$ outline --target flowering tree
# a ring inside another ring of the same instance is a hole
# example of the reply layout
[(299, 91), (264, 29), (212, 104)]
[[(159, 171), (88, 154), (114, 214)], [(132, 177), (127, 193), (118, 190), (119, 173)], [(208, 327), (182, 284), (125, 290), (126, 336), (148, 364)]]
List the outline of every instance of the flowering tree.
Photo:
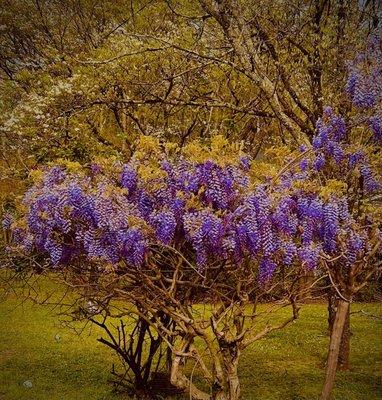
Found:
[[(11, 229), (14, 243), (25, 251), (42, 253), (49, 257), (55, 271), (70, 271), (71, 279), (82, 279), (92, 287), (92, 298), (108, 307), (110, 299), (122, 299), (137, 306), (135, 312), (166, 342), (172, 353), (170, 376), (172, 384), (181, 389), (188, 389), (194, 399), (239, 399), (240, 387), (237, 373), (239, 358), (243, 349), (273, 330), (282, 328), (298, 317), (298, 282), (307, 271), (324, 269), (347, 305), (356, 291), (360, 289), (375, 270), (374, 259), (379, 251), (380, 233), (370, 214), (353, 213), (353, 206), (346, 195), (347, 186), (330, 171), (348, 169), (348, 179), (359, 173), (366, 191), (374, 192), (379, 186), (369, 166), (365, 155), (361, 155), (347, 144), (346, 126), (343, 120), (328, 109), (319, 124), (312, 148), (302, 149), (302, 153), (289, 155), (280, 171), (271, 179), (259, 180), (259, 164), (220, 136), (213, 138), (209, 147), (193, 141), (181, 151), (169, 143), (163, 146), (153, 137), (142, 137), (132, 158), (127, 164), (94, 164), (85, 169), (75, 165), (53, 167), (37, 173), (35, 184), (25, 195), (19, 219), (6, 222)], [(258, 313), (256, 305), (263, 295), (276, 290), (292, 310), (291, 317), (277, 324), (257, 325)], [(210, 389), (206, 392), (196, 386), (184, 369), (191, 360), (201, 369)], [(331, 343), (337, 350), (329, 356), (328, 371), (338, 360), (338, 340), (333, 333)], [(338, 313), (334, 333), (343, 330), (342, 313)], [(173, 321), (175, 328), (171, 329), (162, 321), (164, 315)], [(197, 304), (201, 299), (208, 300), (203, 309)], [(196, 339), (204, 344), (204, 348), (195, 345)]]
[[(348, 131), (352, 131), (348, 138), (358, 150), (360, 158), (364, 158), (367, 153), (371, 159), (377, 160), (380, 149), (380, 145), (382, 130), (382, 115), (381, 111), (382, 83), (380, 74), (382, 54), (381, 49), (380, 34), (371, 35), (364, 48), (352, 61), (347, 63), (348, 77), (345, 89), (343, 112), (346, 108), (348, 119)], [(373, 207), (378, 201), (378, 196), (363, 189), (363, 181), (356, 177), (351, 182), (347, 182), (353, 189), (346, 191), (352, 204), (356, 205), (355, 212), (357, 212), (359, 206), (367, 203)], [(349, 359), (350, 347), (350, 312), (348, 312), (341, 342), (338, 366), (342, 369), (348, 369), (350, 363)], [(336, 290), (328, 290), (329, 330), (332, 331), (339, 296)], [(346, 180), (346, 176), (340, 174), (337, 170), (337, 177)], [(367, 168), (363, 167), (364, 173), (367, 173)]]
[[(326, 137), (329, 131), (337, 130), (350, 144), (345, 147), (346, 151), (341, 153), (333, 149), (333, 156), (336, 162), (328, 166), (321, 166), (323, 176), (334, 177), (343, 184), (348, 202), (350, 211), (355, 219), (371, 230), (380, 223), (380, 182), (376, 181), (372, 171), (373, 167), (380, 170), (381, 166), (380, 162), (382, 133), (382, 115), (381, 111), (382, 91), (382, 80), (380, 75), (382, 52), (380, 36), (376, 35), (371, 37), (364, 52), (360, 53), (353, 61), (348, 64), (349, 75), (346, 87), (346, 91), (350, 101), (348, 105), (352, 107), (346, 132), (344, 121), (339, 124), (335, 122), (336, 118), (329, 112), (326, 117), (330, 122), (326, 124), (320, 123), (318, 127), (318, 136)], [(329, 313), (329, 319), (332, 338), (331, 342), (339, 340), (340, 362), (341, 367), (347, 368), (349, 364), (350, 337), (349, 324), (349, 307), (351, 300), (355, 293), (366, 284), (369, 276), (362, 276), (361, 271), (368, 271), (372, 275), (374, 270), (379, 268), (374, 262), (366, 257), (355, 267), (356, 262), (350, 270), (335, 267), (329, 275), (335, 296), (338, 300), (336, 305), (338, 309), (335, 313)], [(322, 398), (328, 398), (334, 378), (335, 368), (331, 363), (329, 352), (327, 376)], [(361, 244), (353, 244), (353, 251), (348, 256), (352, 261)], [(321, 139), (316, 138), (313, 144), (317, 151), (322, 144)], [(342, 336), (336, 325), (343, 318)], [(372, 251), (376, 252), (381, 243), (377, 241), (376, 248)], [(334, 303), (329, 300), (329, 311)], [(361, 279), (361, 285), (356, 284), (357, 279)], [(337, 344), (332, 344), (331, 349), (337, 348)], [(336, 263), (343, 263), (341, 257)], [(354, 236), (353, 241), (360, 241)]]
[[(322, 183), (328, 186), (337, 186), (337, 190), (341, 191), (346, 199), (348, 218), (353, 226), (351, 234), (346, 238), (340, 238), (339, 254), (322, 260), (322, 267), (327, 271), (333, 288), (339, 300), (331, 332), (331, 336), (325, 385), (321, 399), (329, 398), (337, 365), (342, 335), (352, 298), (366, 283), (379, 267), (376, 261), (376, 254), (380, 251), (381, 237), (378, 227), (380, 223), (380, 206), (373, 204), (373, 199), (380, 190), (381, 186), (369, 163), (367, 152), (372, 156), (376, 149), (380, 140), (379, 132), (372, 130), (369, 134), (370, 147), (368, 148), (361, 144), (344, 145), (341, 141), (347, 137), (346, 125), (343, 119), (335, 115), (331, 109), (326, 108), (323, 119), (318, 123), (317, 134), (313, 141), (313, 158), (302, 160), (302, 168), (315, 170)], [(326, 229), (337, 231), (342, 236), (341, 229), (338, 224), (338, 217), (334, 216), (338, 212), (333, 209), (333, 213), (330, 226)], [(332, 250), (330, 244), (325, 250), (327, 254), (331, 254), (337, 245), (333, 244)], [(343, 248), (343, 240), (347, 241)]]
[[(261, 286), (265, 287), (276, 270), (276, 259), (271, 259), (276, 247), (274, 229), (282, 230), (272, 218), (269, 209), (271, 199), (263, 188), (252, 193), (249, 174), (250, 162), (246, 157), (239, 158), (225, 140), (217, 136), (208, 152), (194, 157), (181, 157), (175, 161), (163, 156), (158, 143), (155, 139), (143, 137), (139, 146), (140, 150), (128, 164), (108, 172), (108, 167), (93, 165), (89, 175), (82, 171), (70, 172), (58, 167), (48, 170), (39, 182), (26, 194), (25, 203), (29, 209), (24, 218), (13, 225), (14, 239), (26, 249), (48, 253), (54, 266), (69, 265), (95, 287), (99, 303), (111, 295), (134, 303), (138, 314), (157, 330), (173, 350), (171, 380), (178, 387), (186, 390), (190, 383), (181, 370), (181, 360), (187, 357), (196, 358), (204, 370), (211, 386), (213, 398), (222, 398), (226, 390), (233, 399), (239, 396), (237, 364), (241, 349), (270, 331), (286, 325), (298, 315), (292, 292), (288, 294), (294, 308), (292, 316), (281, 325), (266, 327), (255, 336), (248, 335), (244, 320), (256, 316), (256, 308), (245, 317), (245, 310), (249, 297)], [(212, 372), (208, 372), (206, 365), (193, 343), (196, 335), (204, 341), (214, 365)], [(197, 301), (205, 294), (216, 304), (212, 313), (201, 313), (196, 319)], [(159, 318), (164, 314), (170, 316), (177, 326), (176, 336)], [(191, 384), (192, 396), (196, 398), (210, 398)], [(90, 264), (97, 259), (105, 260), (106, 267), (102, 263), (98, 274)], [(189, 154), (201, 152), (201, 148), (194, 143), (184, 151)], [(211, 329), (219, 344), (217, 348), (210, 336)], [(221, 159), (221, 165), (205, 158)], [(266, 256), (260, 258), (260, 252), (263, 245)], [(288, 265), (292, 262), (293, 255), (289, 250)], [(278, 257), (283, 257), (281, 248)]]

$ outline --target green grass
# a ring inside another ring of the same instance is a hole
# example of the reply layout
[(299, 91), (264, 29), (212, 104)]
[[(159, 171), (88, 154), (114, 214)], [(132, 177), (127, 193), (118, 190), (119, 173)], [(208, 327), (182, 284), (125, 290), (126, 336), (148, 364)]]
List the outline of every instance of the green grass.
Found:
[[(80, 335), (61, 324), (56, 310), (49, 306), (41, 306), (28, 302), (23, 302), (18, 295), (10, 294), (0, 302), (0, 400), (112, 400), (127, 399), (128, 397), (113, 393), (112, 388), (107, 382), (111, 365), (115, 359), (109, 350), (95, 340), (101, 333), (95, 328), (88, 328)], [(318, 398), (323, 379), (323, 367), (328, 340), (326, 333), (327, 319), (325, 304), (315, 304), (304, 306), (298, 321), (291, 326), (256, 343), (243, 354), (240, 366), (240, 374), (244, 400), (313, 400)], [(337, 374), (334, 400), (382, 400), (382, 320), (364, 316), (360, 313), (352, 315), (351, 322), (353, 335), (351, 341), (351, 370)], [(351, 311), (363, 310), (371, 314), (382, 316), (382, 304), (354, 304)], [(29, 389), (22, 384), (28, 380), (34, 385)], [(54, 339), (58, 333), (62, 339), (58, 342)], [(59, 287), (55, 295), (61, 294)]]

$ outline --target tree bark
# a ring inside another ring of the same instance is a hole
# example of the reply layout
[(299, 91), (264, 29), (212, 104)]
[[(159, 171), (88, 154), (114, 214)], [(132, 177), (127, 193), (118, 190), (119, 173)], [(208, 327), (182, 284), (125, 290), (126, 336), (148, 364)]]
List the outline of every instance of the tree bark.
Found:
[(331, 333), (326, 371), (325, 380), (321, 395), (320, 400), (329, 400), (331, 395), (337, 368), (342, 335), (346, 320), (349, 309), (350, 303), (339, 298), (338, 302), (337, 309), (332, 331)]
[(350, 305), (349, 307), (346, 316), (345, 324), (344, 327), (341, 339), (339, 355), (337, 369), (342, 370), (348, 370), (350, 367), (350, 334), (351, 336), (350, 327)]
[[(351, 335), (350, 326), (350, 308), (349, 306), (341, 339), (341, 341), (339, 353), (338, 364), (337, 368), (340, 370), (348, 370), (350, 367), (350, 339)], [(338, 302), (338, 297), (333, 289), (329, 289), (328, 294), (328, 316), (329, 334), (332, 334), (333, 326), (337, 310)]]
[(198, 389), (183, 373), (184, 357), (181, 353), (185, 353), (188, 351), (189, 347), (193, 340), (193, 337), (186, 337), (181, 340), (179, 345), (174, 354), (171, 367), (170, 374), (170, 380), (171, 384), (181, 390), (188, 391), (190, 395), (193, 400), (211, 400), (211, 396), (203, 391)]
[(227, 376), (228, 384), (229, 396), (229, 400), (238, 400), (240, 397), (240, 384), (238, 374), (238, 361), (239, 357), (238, 355), (233, 359), (232, 359), (230, 364), (227, 367)]
[(220, 345), (225, 376), (225, 383), (224, 387), (221, 387), (221, 391), (212, 399), (221, 400), (240, 400), (240, 383), (238, 375), (238, 365), (240, 354), (240, 350), (237, 342), (227, 342), (223, 340), (219, 343)]

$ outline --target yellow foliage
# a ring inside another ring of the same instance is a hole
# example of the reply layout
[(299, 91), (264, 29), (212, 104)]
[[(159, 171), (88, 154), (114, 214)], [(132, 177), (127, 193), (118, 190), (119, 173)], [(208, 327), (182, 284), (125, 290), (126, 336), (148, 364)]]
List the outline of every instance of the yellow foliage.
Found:
[(134, 154), (135, 158), (139, 159), (143, 159), (144, 158), (148, 155), (159, 154), (161, 153), (161, 148), (160, 144), (159, 139), (153, 136), (144, 135), (140, 135), (137, 140), (137, 147), (136, 145), (137, 150)]
[(310, 181), (295, 181), (293, 184), (293, 188), (296, 189), (300, 189), (306, 192), (310, 192), (315, 193), (317, 192), (317, 186), (314, 182)]
[(97, 156), (92, 159), (92, 163), (100, 165), (101, 167), (107, 169), (105, 170), (109, 170), (111, 168), (115, 169), (115, 164), (117, 163), (118, 159), (115, 155), (108, 155), (107, 157), (101, 156)]
[(291, 148), (285, 145), (283, 146), (271, 147), (266, 150), (265, 153), (266, 157), (271, 159), (273, 163), (284, 163), (287, 156), (291, 155), (292, 153)]
[(223, 167), (229, 164), (237, 164), (242, 153), (243, 144), (240, 142), (231, 142), (222, 135), (214, 135), (211, 139), (210, 144), (206, 143), (202, 143), (198, 140), (190, 141), (183, 149), (182, 154), (191, 161), (198, 163), (202, 163), (208, 160), (210, 160)]
[(32, 170), (29, 172), (29, 176), (34, 184), (38, 184), (38, 183), (42, 182), (44, 176), (44, 172), (42, 170), (38, 169), (34, 170)]
[(54, 165), (60, 165), (64, 167), (65, 167), (66, 170), (71, 173), (79, 173), (83, 169), (81, 164), (78, 162), (73, 161), (61, 158), (61, 159), (56, 160), (53, 162), (49, 164)]
[(263, 181), (266, 178), (272, 177), (276, 176), (278, 172), (278, 168), (273, 164), (267, 163), (269, 162), (259, 161), (254, 161), (251, 166), (250, 171), (251, 181), (254, 180), (254, 184), (255, 183), (259, 181)]
[(203, 152), (203, 147), (199, 141), (195, 140), (189, 143), (184, 147), (182, 152), (184, 156), (192, 161), (196, 162), (200, 162), (204, 161), (205, 158)]
[(186, 205), (187, 209), (198, 209), (202, 208), (202, 205), (199, 200), (198, 196), (192, 194), (190, 198), (186, 201)]
[(24, 218), (19, 218), (21, 219), (14, 220), (11, 225), (11, 229), (13, 230), (17, 228), (26, 229), (28, 225), (26, 219)]
[(166, 154), (170, 155), (175, 153), (178, 149), (178, 145), (176, 143), (172, 142), (166, 142), (164, 146), (165, 148)]
[(114, 197), (114, 195), (118, 195), (123, 196), (128, 194), (128, 190), (126, 188), (122, 188), (115, 186), (111, 184), (108, 184), (102, 194), (103, 194), (103, 196), (107, 198), (110, 197)]
[(150, 162), (148, 165), (144, 164), (139, 165), (137, 172), (138, 173), (138, 177), (146, 181), (160, 179), (165, 177), (166, 173), (158, 164), (154, 162)]
[(229, 147), (229, 142), (227, 138), (226, 138), (222, 135), (216, 135), (211, 138), (211, 151), (215, 152), (216, 151), (220, 151), (225, 149)]
[(152, 228), (146, 223), (146, 221), (138, 217), (131, 215), (130, 214), (127, 218), (127, 222), (128, 222), (130, 228), (137, 228), (147, 233), (151, 233), (152, 232)]
[(329, 179), (331, 180), (328, 180), (325, 186), (321, 187), (319, 195), (324, 199), (328, 199), (329, 198), (333, 195), (338, 195), (338, 196), (342, 195), (346, 193), (348, 187), (346, 183), (345, 182), (333, 179)]

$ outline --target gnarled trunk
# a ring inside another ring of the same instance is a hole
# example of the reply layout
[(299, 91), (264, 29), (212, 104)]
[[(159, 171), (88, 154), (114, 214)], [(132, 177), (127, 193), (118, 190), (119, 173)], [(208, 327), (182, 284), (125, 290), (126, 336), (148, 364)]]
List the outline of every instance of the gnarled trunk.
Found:
[(227, 400), (238, 400), (240, 397), (240, 384), (238, 374), (238, 365), (240, 353), (237, 343), (233, 343), (232, 345), (228, 347), (228, 354), (223, 353), (224, 365), (226, 370), (228, 391), (227, 396), (228, 394)]
[(329, 400), (332, 390), (334, 383), (335, 376), (337, 368), (341, 341), (342, 335), (346, 320), (349, 309), (350, 303), (339, 298), (338, 302), (336, 314), (331, 334), (329, 348), (326, 370), (325, 380), (321, 395), (320, 400)]
[(183, 372), (185, 358), (184, 354), (188, 352), (190, 346), (194, 339), (192, 336), (187, 336), (183, 338), (173, 351), (173, 357), (171, 365), (170, 378), (171, 384), (181, 390), (189, 391), (190, 395), (193, 400), (211, 400), (211, 396), (203, 391), (198, 389)]
[(213, 390), (212, 400), (236, 400), (240, 399), (240, 383), (238, 375), (238, 366), (240, 354), (240, 350), (237, 342), (228, 342), (224, 340), (220, 340), (219, 342), (221, 354), (223, 369), (224, 367), (224, 383), (222, 386), (221, 381), (219, 386), (214, 389), (219, 389), (214, 391)]
[(190, 397), (194, 400), (240, 400), (240, 384), (238, 374), (238, 366), (240, 354), (240, 349), (236, 341), (230, 342), (223, 339), (219, 340), (219, 352), (216, 353), (216, 358), (213, 357), (214, 368), (213, 379), (210, 393), (205, 392), (197, 388), (187, 376), (183, 373), (183, 369), (185, 361), (192, 350), (193, 337), (186, 335), (177, 345), (173, 350), (173, 354), (171, 366), (171, 384), (182, 390), (189, 393)]

